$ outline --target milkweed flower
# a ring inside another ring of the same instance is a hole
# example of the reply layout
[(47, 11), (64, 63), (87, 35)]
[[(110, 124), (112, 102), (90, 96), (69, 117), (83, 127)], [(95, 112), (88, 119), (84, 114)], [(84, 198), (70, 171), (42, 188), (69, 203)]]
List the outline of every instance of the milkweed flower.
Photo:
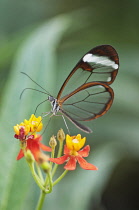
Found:
[(74, 136), (66, 135), (66, 145), (64, 147), (64, 156), (62, 156), (58, 158), (49, 158), (50, 161), (55, 163), (58, 164), (64, 164), (62, 163), (67, 162), (65, 166), (64, 165), (64, 169), (69, 170), (75, 170), (76, 168), (76, 163), (78, 162), (81, 168), (85, 169), (86, 170), (97, 170), (97, 167), (93, 165), (92, 164), (87, 162), (83, 157), (87, 157), (89, 155), (90, 147), (89, 145), (85, 146), (81, 151), (80, 149), (84, 146), (86, 139), (85, 137), (83, 138), (82, 139), (80, 134), (76, 135), (78, 136)]
[(36, 115), (31, 115), (30, 119), (28, 120), (25, 119), (23, 123), (18, 124), (15, 126), (14, 127), (15, 134), (14, 137), (20, 140), (20, 146), (21, 148), (16, 159), (18, 160), (24, 157), (27, 151), (30, 150), (35, 160), (38, 162), (40, 161), (40, 158), (44, 157), (42, 150), (51, 152), (51, 148), (41, 143), (42, 138), (43, 137), (35, 132), (37, 132), (41, 131), (43, 127), (42, 120), (43, 119), (39, 116), (37, 119), (35, 116)]
[(37, 137), (35, 138), (30, 137), (26, 139), (26, 148), (24, 149), (20, 149), (20, 150), (16, 159), (18, 160), (24, 157), (25, 151), (30, 150), (34, 157), (37, 162), (41, 161), (40, 160), (41, 155), (42, 157), (41, 153), (43, 152), (40, 150), (51, 152), (51, 148), (45, 145), (40, 142), (42, 140), (42, 136), (41, 135), (37, 135)]
[[(40, 132), (42, 130), (43, 126), (42, 122), (42, 118), (40, 115), (37, 119), (36, 116), (33, 114), (32, 114), (29, 120), (26, 120), (25, 118), (24, 122), (20, 123), (20, 126), (18, 123), (15, 127), (14, 125), (15, 136), (16, 135), (15, 137), (21, 139), (19, 138), (24, 138), (30, 133), (32, 133), (34, 135), (37, 133), (35, 132)], [(24, 128), (24, 135), (25, 135), (24, 137), (22, 136), (23, 137), (18, 136), (21, 135), (21, 131), (19, 130), (22, 128)]]

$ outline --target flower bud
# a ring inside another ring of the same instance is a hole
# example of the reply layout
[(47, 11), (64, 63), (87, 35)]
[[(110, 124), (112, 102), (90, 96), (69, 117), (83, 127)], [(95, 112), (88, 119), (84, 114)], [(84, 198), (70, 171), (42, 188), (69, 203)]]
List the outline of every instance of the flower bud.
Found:
[(24, 153), (24, 155), (28, 163), (33, 163), (35, 160), (33, 155), (29, 149)]
[(64, 129), (60, 129), (57, 134), (57, 139), (60, 141), (64, 141), (65, 139), (65, 134), (63, 130)]
[(54, 149), (56, 147), (57, 143), (55, 136), (53, 135), (50, 139), (49, 144), (52, 149)]
[(51, 170), (51, 166), (49, 162), (44, 162), (40, 165), (44, 172), (47, 173)]
[(38, 164), (40, 164), (40, 166), (43, 162), (47, 162), (49, 159), (49, 155), (47, 155), (41, 152), (42, 153), (39, 153), (37, 160)]
[(47, 155), (43, 153), (40, 153), (37, 161), (40, 166), (44, 171), (46, 174), (51, 168), (50, 163), (48, 161), (50, 157)]

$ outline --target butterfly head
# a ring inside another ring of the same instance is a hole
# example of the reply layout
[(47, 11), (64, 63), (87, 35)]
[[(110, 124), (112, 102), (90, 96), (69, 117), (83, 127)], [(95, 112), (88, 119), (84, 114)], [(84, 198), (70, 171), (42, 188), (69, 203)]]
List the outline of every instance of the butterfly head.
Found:
[(51, 110), (54, 115), (56, 115), (60, 108), (58, 104), (57, 99), (52, 96), (48, 96), (48, 100), (50, 101), (52, 108), (52, 110)]

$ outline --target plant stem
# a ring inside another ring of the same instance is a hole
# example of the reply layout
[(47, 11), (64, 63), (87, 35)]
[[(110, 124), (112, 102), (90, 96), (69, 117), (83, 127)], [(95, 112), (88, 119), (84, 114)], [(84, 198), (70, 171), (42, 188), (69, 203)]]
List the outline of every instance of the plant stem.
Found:
[(47, 174), (48, 178), (48, 180), (46, 178), (46, 180), (44, 186), (46, 189), (47, 183), (48, 181), (49, 179), (49, 191), (48, 189), (47, 193), (51, 193), (52, 191), (53, 185), (52, 180), (52, 176), (49, 171)]
[(36, 167), (38, 174), (39, 177), (42, 181), (44, 184), (44, 179), (41, 171), (39, 166), (37, 162), (36, 163)]
[(62, 180), (60, 179), (63, 179), (66, 174), (67, 174), (68, 170), (65, 170), (61, 175), (60, 177), (56, 179), (53, 183), (53, 187), (55, 185), (60, 181)]
[(36, 173), (34, 167), (34, 163), (28, 163), (29, 166), (33, 177), (35, 181), (40, 188), (40, 189), (45, 190), (45, 188), (43, 186), (42, 180), (40, 180), (40, 179)]
[[(47, 172), (47, 176), (43, 187), (45, 188), (45, 192), (44, 190), (41, 190), (40, 196), (37, 206), (36, 210), (41, 210), (46, 196), (46, 194), (53, 192), (52, 191), (53, 184), (52, 183), (52, 177), (50, 172)], [(50, 190), (46, 189), (48, 181), (49, 178), (49, 189)]]
[(37, 205), (36, 210), (41, 210), (44, 202), (45, 196), (46, 198), (46, 193), (45, 192), (41, 190), (40, 197)]
[[(62, 153), (63, 145), (63, 141), (59, 141), (59, 146), (58, 153), (57, 157), (60, 157)], [(55, 164), (53, 169), (52, 172), (52, 177), (53, 177), (57, 169), (58, 165), (59, 164)]]

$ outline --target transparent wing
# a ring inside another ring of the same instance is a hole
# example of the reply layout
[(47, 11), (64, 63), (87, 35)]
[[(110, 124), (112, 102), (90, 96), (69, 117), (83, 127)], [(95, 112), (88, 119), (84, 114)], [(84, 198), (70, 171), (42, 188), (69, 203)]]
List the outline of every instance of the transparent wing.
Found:
[(59, 103), (61, 112), (66, 113), (73, 119), (76, 121), (87, 121), (95, 119), (105, 114), (111, 106), (113, 101), (114, 95), (113, 90), (108, 85), (97, 82), (93, 82), (91, 83), (87, 83), (81, 86), (68, 95), (62, 98)]
[(76, 89), (82, 85), (91, 82), (101, 82), (106, 84), (109, 85), (113, 82), (117, 74), (119, 66), (119, 60), (118, 55), (116, 51), (112, 46), (108, 45), (102, 45), (96, 47), (92, 49), (84, 55), (81, 59), (73, 69), (63, 84), (58, 94), (57, 99), (59, 100), (64, 96), (69, 94)]

